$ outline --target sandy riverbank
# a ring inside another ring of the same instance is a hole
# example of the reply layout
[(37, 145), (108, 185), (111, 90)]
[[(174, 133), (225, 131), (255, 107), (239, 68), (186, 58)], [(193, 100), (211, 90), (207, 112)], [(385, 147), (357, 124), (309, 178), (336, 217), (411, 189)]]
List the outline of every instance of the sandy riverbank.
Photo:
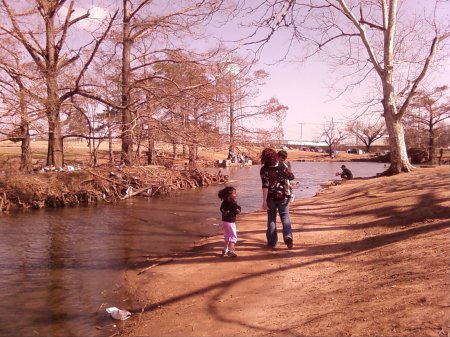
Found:
[(220, 257), (222, 239), (219, 235), (202, 240), (192, 251), (173, 257), (171, 262), (140, 272), (156, 262), (151, 260), (143, 262), (126, 272), (125, 281), (134, 302), (129, 310), (133, 312), (132, 318), (119, 324), (120, 333), (135, 336), (271, 336), (275, 335), (332, 336), (447, 336), (449, 332), (450, 305), (449, 300), (450, 273), (448, 266), (450, 251), (450, 167), (420, 168), (409, 174), (348, 181), (338, 186), (333, 186), (312, 198), (297, 201), (290, 207), (294, 233), (294, 250), (287, 250), (282, 244), (274, 251), (265, 249), (265, 212), (259, 211), (238, 218), (239, 243), (237, 260)]

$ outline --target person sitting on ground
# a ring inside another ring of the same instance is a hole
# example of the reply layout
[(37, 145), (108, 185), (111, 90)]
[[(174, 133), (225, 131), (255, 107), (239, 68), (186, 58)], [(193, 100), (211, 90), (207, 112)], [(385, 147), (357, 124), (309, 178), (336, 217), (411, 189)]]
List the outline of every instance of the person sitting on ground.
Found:
[(336, 175), (337, 176), (341, 175), (339, 176), (343, 179), (344, 179), (348, 180), (353, 178), (353, 175), (351, 171), (344, 165), (341, 166), (342, 172), (337, 172)]

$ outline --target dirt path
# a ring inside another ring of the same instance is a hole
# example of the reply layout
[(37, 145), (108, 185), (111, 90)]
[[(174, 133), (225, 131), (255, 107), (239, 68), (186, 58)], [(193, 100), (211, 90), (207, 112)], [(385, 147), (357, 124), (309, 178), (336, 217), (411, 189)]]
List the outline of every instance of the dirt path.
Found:
[(450, 321), (449, 287), (450, 283), (449, 259), (450, 253), (450, 167), (421, 168), (410, 174), (351, 181), (332, 187), (313, 198), (297, 201), (290, 207), (294, 231), (294, 250), (287, 250), (282, 244), (272, 251), (265, 248), (265, 212), (255, 212), (238, 218), (238, 259), (220, 257), (222, 238), (217, 236), (206, 239), (190, 252), (171, 261), (138, 274), (145, 266), (126, 272), (126, 282), (131, 294), (135, 299), (132, 318), (119, 326), (124, 334), (138, 336), (287, 336), (448, 336)]

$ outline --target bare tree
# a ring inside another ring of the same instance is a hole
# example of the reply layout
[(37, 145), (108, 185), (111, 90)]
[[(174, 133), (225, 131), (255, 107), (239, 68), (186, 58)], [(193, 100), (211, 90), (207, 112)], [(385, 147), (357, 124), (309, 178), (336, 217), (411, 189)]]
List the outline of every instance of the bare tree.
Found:
[(372, 121), (369, 119), (365, 119), (361, 120), (357, 120), (351, 121), (347, 124), (347, 132), (352, 135), (355, 135), (356, 139), (364, 144), (366, 148), (366, 152), (370, 152), (371, 146), (375, 141), (383, 137), (386, 133), (386, 129), (384, 123), (378, 119), (377, 121)]
[(444, 53), (447, 40), (450, 34), (447, 17), (441, 13), (448, 13), (448, 1), (427, 1), (425, 5), (432, 10), (425, 11), (421, 8), (414, 9), (409, 3), (396, 0), (364, 1), (327, 0), (285, 0), (260, 2), (256, 6), (254, 1), (249, 1), (249, 9), (245, 11), (246, 17), (259, 17), (252, 23), (258, 27), (252, 37), (252, 43), (266, 44), (277, 32), (292, 32), (288, 51), (294, 52), (293, 42), (299, 42), (305, 52), (302, 56), (307, 58), (319, 52), (325, 52), (335, 64), (335, 69), (341, 69), (347, 66), (353, 70), (344, 78), (348, 89), (360, 84), (363, 79), (377, 79), (380, 89), (379, 101), (382, 105), (384, 118), (388, 134), (391, 154), (391, 163), (387, 173), (395, 174), (404, 171), (409, 172), (413, 168), (409, 162), (406, 149), (402, 121), (416, 92), (437, 56), (448, 57)]
[(91, 165), (96, 165), (98, 153), (98, 149), (102, 141), (108, 140), (108, 160), (110, 164), (114, 163), (113, 141), (120, 138), (121, 121), (120, 102), (120, 93), (119, 82), (116, 69), (120, 69), (120, 63), (115, 63), (110, 54), (99, 49), (90, 71), (85, 74), (85, 85), (79, 90), (79, 94), (70, 99), (70, 105), (65, 106), (63, 110), (67, 114), (67, 119), (64, 123), (66, 127), (66, 133), (62, 138), (82, 138), (87, 140), (87, 144), (91, 157)]
[[(218, 136), (218, 132), (213, 130), (212, 126), (216, 115), (221, 112), (222, 103), (216, 100), (216, 87), (211, 79), (210, 72), (211, 66), (191, 60), (187, 54), (180, 51), (170, 52), (166, 62), (155, 65), (155, 72), (165, 79), (153, 79), (153, 84), (160, 89), (160, 95), (153, 100), (159, 102), (159, 122), (165, 132), (171, 139), (175, 145), (182, 144), (187, 146), (189, 150), (189, 163), (191, 167), (195, 166), (198, 145), (208, 146)], [(172, 81), (166, 81), (168, 77)], [(157, 90), (153, 89), (155, 95)], [(176, 154), (174, 149), (174, 158)]]
[(263, 119), (271, 120), (274, 125), (272, 131), (282, 138), (281, 125), (285, 118), (288, 107), (280, 103), (277, 98), (273, 97), (261, 103), (256, 102), (261, 87), (265, 85), (265, 82), (269, 75), (264, 69), (255, 69), (255, 65), (254, 61), (250, 62), (240, 57), (233, 55), (228, 55), (223, 62), (217, 63), (217, 72), (214, 74), (217, 80), (218, 92), (218, 99), (225, 104), (225, 110), (226, 114), (224, 120), (227, 123), (226, 127), (229, 137), (229, 148), (234, 152), (234, 148), (237, 143), (249, 138), (250, 135), (256, 132), (255, 126)]
[[(45, 92), (34, 91), (29, 88), (23, 88), (29, 96), (44, 106), (48, 124), (48, 142), (47, 165), (63, 166), (64, 162), (63, 142), (60, 111), (63, 104), (78, 93), (84, 76), (99, 46), (110, 29), (113, 18), (103, 33), (85, 46), (77, 49), (67, 49), (69, 31), (75, 29), (76, 24), (89, 17), (89, 12), (74, 18), (74, 0), (65, 8), (66, 0), (32, 0), (25, 6), (18, 6), (7, 0), (1, 0), (1, 9), (9, 23), (5, 22), (0, 26), (0, 30), (7, 34), (16, 40), (28, 54), (34, 64), (36, 70), (45, 86)], [(84, 56), (88, 56), (80, 63), (76, 63)], [(43, 32), (38, 28), (45, 27)], [(72, 72), (72, 76), (67, 75)]]
[(9, 122), (9, 127), (4, 128), (0, 125), (0, 133), (5, 135), (9, 139), (16, 141), (21, 141), (21, 156), (20, 171), (29, 172), (32, 170), (32, 155), (30, 143), (30, 131), (32, 119), (34, 118), (30, 110), (33, 106), (26, 91), (24, 82), (26, 79), (23, 75), (25, 66), (21, 61), (21, 55), (17, 53), (12, 43), (11, 39), (3, 39), (3, 42), (9, 41), (9, 43), (5, 43), (0, 46), (1, 50), (0, 63), (0, 89), (2, 93), (2, 99), (3, 103), (2, 107), (3, 113), (2, 119)]
[(323, 126), (323, 131), (322, 136), (329, 149), (329, 151), (330, 157), (334, 157), (334, 152), (333, 148), (342, 143), (342, 141), (346, 139), (348, 136), (345, 131), (340, 128), (334, 120), (333, 117), (332, 119), (326, 122)]
[(220, 8), (222, 1), (188, 0), (167, 3), (164, 7), (157, 7), (158, 3), (151, 0), (142, 0), (138, 1), (122, 0), (122, 19), (121, 32), (117, 32), (117, 41), (121, 47), (121, 96), (122, 126), (122, 161), (127, 165), (132, 165), (134, 160), (133, 148), (134, 140), (134, 133), (140, 117), (136, 113), (143, 100), (150, 97), (142, 93), (142, 86), (151, 77), (157, 77), (151, 70), (153, 65), (169, 50), (178, 49), (173, 46), (184, 37), (193, 35), (195, 26), (202, 23)]
[(86, 139), (90, 155), (90, 166), (96, 166), (98, 162), (98, 151), (102, 141), (109, 140), (109, 161), (111, 164), (113, 160), (112, 147), (112, 135), (114, 123), (111, 109), (107, 109), (102, 112), (102, 107), (98, 101), (77, 98), (72, 100), (71, 111), (67, 111), (68, 118), (66, 122), (67, 128), (67, 134), (63, 136), (64, 138), (73, 137)]
[(423, 127), (428, 135), (428, 141), (427, 143), (430, 159), (433, 154), (435, 146), (438, 139), (444, 135), (445, 129), (444, 121), (450, 118), (450, 97), (445, 93), (449, 90), (449, 86), (439, 86), (441, 87), (436, 87), (430, 91), (423, 90), (418, 92), (411, 104), (411, 113), (406, 121), (415, 126), (423, 126)]
[(443, 128), (442, 132), (442, 136), (440, 140), (440, 145), (444, 147), (445, 146), (448, 148), (450, 145), (450, 123), (446, 123), (446, 124)]

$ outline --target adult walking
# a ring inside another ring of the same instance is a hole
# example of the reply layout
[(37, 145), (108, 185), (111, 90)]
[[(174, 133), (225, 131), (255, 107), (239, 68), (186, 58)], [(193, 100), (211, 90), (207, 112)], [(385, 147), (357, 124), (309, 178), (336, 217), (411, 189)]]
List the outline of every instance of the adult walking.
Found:
[(267, 210), (267, 229), (266, 233), (267, 241), (267, 246), (273, 248), (277, 245), (278, 237), (276, 223), (277, 212), (279, 214), (283, 229), (283, 240), (289, 249), (293, 249), (293, 239), (292, 228), (289, 215), (289, 195), (287, 189), (286, 180), (293, 180), (295, 175), (288, 169), (286, 165), (278, 165), (277, 153), (274, 149), (266, 148), (261, 152), (261, 164), (263, 165), (260, 170), (260, 174), (262, 183), (263, 209)]

